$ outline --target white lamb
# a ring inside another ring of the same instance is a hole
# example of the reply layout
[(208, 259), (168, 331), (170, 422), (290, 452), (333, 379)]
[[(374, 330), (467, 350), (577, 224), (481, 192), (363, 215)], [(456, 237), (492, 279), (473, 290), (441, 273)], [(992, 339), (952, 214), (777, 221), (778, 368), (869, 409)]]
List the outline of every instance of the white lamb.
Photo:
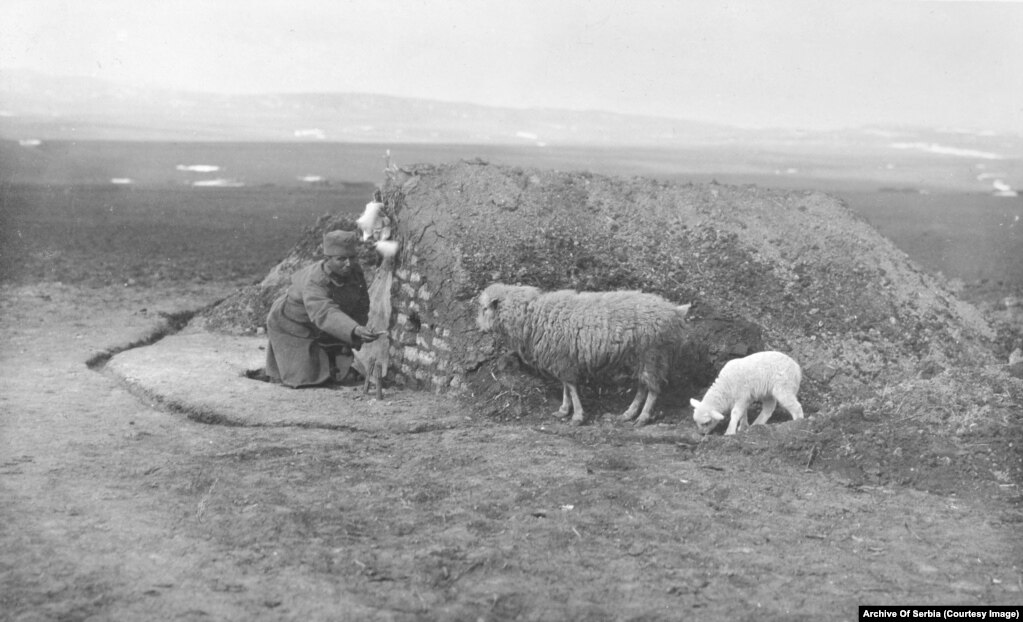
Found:
[(616, 372), (629, 374), (636, 382), (637, 392), (633, 401), (620, 418), (625, 421), (636, 419), (635, 425), (642, 426), (650, 420), (652, 408), (668, 379), (669, 373), (688, 340), (685, 317), (690, 305), (679, 307), (656, 295), (634, 291), (600, 292), (580, 292), (565, 290), (544, 293), (535, 287), (498, 284), (489, 285), (478, 297), (479, 311), (476, 323), (483, 332), (498, 332), (527, 364), (558, 379), (563, 385), (563, 402), (556, 415), (562, 417), (572, 414), (572, 423), (580, 426), (584, 421), (584, 411), (578, 395), (577, 384), (587, 377), (611, 375)]
[(702, 401), (691, 399), (694, 420), (702, 433), (709, 433), (724, 417), (724, 412), (730, 411), (730, 419), (725, 435), (732, 435), (749, 427), (747, 409), (751, 403), (758, 400), (762, 402), (761, 412), (752, 425), (767, 424), (778, 403), (796, 419), (803, 419), (802, 406), (796, 398), (801, 382), (801, 369), (795, 361), (785, 354), (774, 351), (753, 353), (746, 357), (729, 361), (724, 365), (715, 381), (707, 391)]

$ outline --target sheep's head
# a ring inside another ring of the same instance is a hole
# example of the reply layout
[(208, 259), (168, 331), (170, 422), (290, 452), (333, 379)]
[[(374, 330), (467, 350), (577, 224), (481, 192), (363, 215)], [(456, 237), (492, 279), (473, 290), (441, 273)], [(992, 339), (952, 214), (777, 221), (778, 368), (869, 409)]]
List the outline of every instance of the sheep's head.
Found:
[(507, 316), (514, 316), (526, 306), (542, 294), (537, 287), (520, 285), (511, 285), (500, 283), (493, 283), (483, 290), (477, 299), (478, 308), (477, 325), (482, 332), (489, 332), (501, 328), (502, 320), (501, 315), (503, 310), (507, 321)]
[(477, 298), (478, 311), (476, 323), (479, 329), (484, 332), (489, 332), (494, 330), (497, 319), (497, 314), (500, 301), (500, 291), (496, 290), (494, 286), (490, 286), (483, 291)]
[(724, 420), (724, 415), (703, 404), (699, 401), (691, 398), (690, 402), (693, 409), (693, 419), (696, 424), (699, 431), (703, 434), (707, 434), (713, 430), (720, 421)]

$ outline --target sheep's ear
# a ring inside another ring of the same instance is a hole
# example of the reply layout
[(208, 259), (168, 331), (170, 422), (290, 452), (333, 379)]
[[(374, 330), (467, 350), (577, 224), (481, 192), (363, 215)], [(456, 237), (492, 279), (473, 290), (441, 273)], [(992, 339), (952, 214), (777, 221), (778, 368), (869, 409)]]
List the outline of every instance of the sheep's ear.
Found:
[(680, 313), (683, 318), (687, 317), (690, 310), (692, 306), (692, 302), (684, 305), (679, 306), (678, 309)]
[(713, 419), (717, 421), (721, 421), (725, 418), (723, 414), (719, 412), (715, 411), (711, 411), (710, 414)]
[(694, 398), (690, 398), (690, 403), (691, 405), (694, 409), (699, 407), (700, 406), (700, 402)]

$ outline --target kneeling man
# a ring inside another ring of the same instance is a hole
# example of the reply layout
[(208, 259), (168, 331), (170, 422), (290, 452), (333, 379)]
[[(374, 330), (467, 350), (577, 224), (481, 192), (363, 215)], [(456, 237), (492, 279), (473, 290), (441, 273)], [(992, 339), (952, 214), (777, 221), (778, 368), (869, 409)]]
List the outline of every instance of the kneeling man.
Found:
[(295, 272), (290, 287), (274, 303), (267, 318), (268, 343), (265, 372), (271, 380), (294, 388), (313, 385), (344, 378), (351, 364), (353, 349), (358, 350), (363, 343), (374, 341), (379, 335), (365, 327), (369, 310), (369, 296), (364, 274), (357, 260), (359, 237), (354, 231), (333, 231), (325, 234), (323, 240), (323, 259)]

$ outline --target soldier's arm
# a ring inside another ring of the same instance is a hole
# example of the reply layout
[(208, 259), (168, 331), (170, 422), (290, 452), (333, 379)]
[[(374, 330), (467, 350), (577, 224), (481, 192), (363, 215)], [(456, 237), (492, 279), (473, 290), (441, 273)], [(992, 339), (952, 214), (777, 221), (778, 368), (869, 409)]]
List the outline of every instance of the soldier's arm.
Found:
[(326, 287), (314, 281), (309, 283), (302, 292), (304, 305), (312, 322), (321, 330), (349, 345), (357, 345), (361, 340), (355, 332), (359, 325), (355, 320), (341, 310), (331, 298)]

